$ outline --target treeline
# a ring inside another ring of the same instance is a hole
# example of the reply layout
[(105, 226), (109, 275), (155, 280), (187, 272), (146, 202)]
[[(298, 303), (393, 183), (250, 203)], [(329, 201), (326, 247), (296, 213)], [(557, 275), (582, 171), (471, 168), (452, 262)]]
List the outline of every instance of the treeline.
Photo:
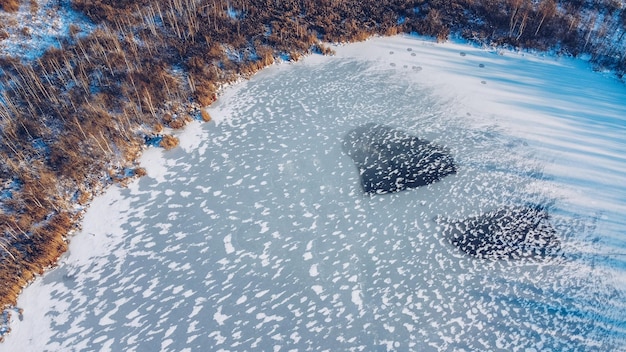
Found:
[[(619, 72), (625, 72), (622, 37), (610, 42), (602, 40), (618, 29), (624, 32), (625, 13), (617, 1), (491, 0), (228, 0), (71, 0), (71, 5), (99, 25), (92, 33), (81, 33), (77, 25), (71, 35), (35, 61), (25, 62), (9, 57), (0, 58), (0, 157), (3, 161), (0, 168), (0, 305), (13, 304), (21, 287), (36, 274), (53, 264), (66, 247), (65, 236), (79, 220), (74, 205), (87, 203), (96, 191), (108, 183), (122, 181), (129, 175), (145, 173), (133, 164), (146, 142), (161, 138), (162, 147), (175, 147), (177, 139), (163, 135), (163, 127), (180, 128), (193, 119), (211, 120), (201, 108), (214, 102), (220, 85), (249, 75), (283, 57), (295, 59), (312, 52), (331, 53), (322, 42), (345, 42), (363, 40), (374, 34), (391, 35), (402, 32), (416, 32), (444, 40), (453, 32), (478, 42), (543, 49), (556, 48), (571, 54), (592, 53), (596, 61)], [(14, 10), (17, 1), (0, 1), (0, 8)]]
[(613, 70), (621, 78), (626, 72), (626, 60), (625, 56), (626, 40), (624, 36), (626, 29), (626, 10), (624, 3), (619, 0), (450, 0), (425, 1), (419, 8), (420, 14), (410, 29), (445, 40), (451, 31), (469, 40), (490, 45), (505, 46), (542, 50), (557, 50), (560, 54), (577, 56), (581, 54), (590, 54), (592, 62), (599, 68)]

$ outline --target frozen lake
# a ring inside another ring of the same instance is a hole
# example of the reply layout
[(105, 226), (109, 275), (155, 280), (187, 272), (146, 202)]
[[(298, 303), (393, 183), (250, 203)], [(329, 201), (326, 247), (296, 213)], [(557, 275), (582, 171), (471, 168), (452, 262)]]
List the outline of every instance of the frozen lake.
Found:
[[(403, 35), (339, 47), (335, 57), (312, 56), (299, 63), (274, 65), (248, 81), (230, 87), (210, 110), (215, 123), (193, 124), (180, 133), (181, 147), (169, 152), (150, 148), (141, 159), (149, 174), (124, 189), (112, 188), (96, 200), (87, 213), (82, 232), (72, 239), (70, 250), (60, 264), (26, 289), (19, 301), (24, 317), (12, 314), (12, 330), (0, 350), (223, 351), (321, 350), (336, 351), (537, 350), (626, 350), (626, 105), (624, 84), (590, 71), (585, 62), (487, 50), (463, 44), (440, 45)], [(445, 147), (457, 162), (457, 172), (427, 186), (390, 194), (364, 194), (355, 164), (341, 147), (347, 132), (369, 123), (390, 126)], [(456, 219), (483, 214), (503, 206), (545, 205), (562, 246), (562, 255), (541, 260), (489, 260), (469, 256), (445, 240), (435, 218)]]

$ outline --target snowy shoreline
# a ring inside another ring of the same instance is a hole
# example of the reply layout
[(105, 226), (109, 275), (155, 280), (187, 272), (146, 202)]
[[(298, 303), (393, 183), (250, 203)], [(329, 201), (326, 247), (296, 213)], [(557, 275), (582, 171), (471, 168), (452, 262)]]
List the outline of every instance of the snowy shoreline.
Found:
[[(613, 216), (626, 213), (626, 206), (620, 197), (625, 194), (623, 189), (589, 189), (584, 177), (596, 177), (596, 171), (584, 162), (593, 163), (593, 159), (582, 159), (574, 152), (581, 151), (605, 155), (606, 182), (616, 185), (625, 184), (626, 167), (620, 149), (604, 152), (600, 143), (606, 138), (617, 142), (621, 131), (613, 129), (611, 134), (584, 141), (564, 141), (552, 137), (575, 130), (585, 123), (583, 113), (600, 118), (598, 124), (608, 130), (622, 126), (626, 108), (618, 104), (620, 95), (624, 96), (625, 89), (617, 80), (603, 77), (591, 71), (588, 63), (577, 59), (545, 57), (535, 55), (502, 51), (496, 53), (465, 43), (450, 43), (438, 44), (411, 36), (404, 35), (390, 38), (373, 38), (365, 42), (343, 45), (336, 48), (337, 56), (332, 58), (315, 55), (304, 58), (302, 62), (277, 64), (263, 70), (252, 79), (257, 81), (300, 65), (314, 65), (325, 64), (348, 58), (367, 61), (373, 70), (400, 72), (399, 79), (414, 80), (434, 93), (438, 99), (449, 102), (451, 115), (466, 116), (468, 123), (490, 129), (495, 125), (510, 135), (525, 141), (543, 155), (553, 155), (545, 171), (556, 178), (580, 174), (579, 189), (554, 189), (556, 196), (579, 207), (597, 207), (604, 211), (601, 215), (621, 225)], [(53, 293), (65, 290), (68, 282), (80, 283), (85, 281), (75, 275), (87, 273), (95, 277), (112, 264), (118, 273), (123, 271), (122, 259), (129, 254), (119, 244), (136, 242), (135, 238), (127, 238), (121, 226), (130, 222), (131, 199), (146, 190), (140, 190), (139, 181), (132, 182), (124, 193), (118, 186), (112, 186), (94, 200), (85, 215), (81, 231), (72, 237), (68, 251), (59, 261), (59, 266), (33, 282), (19, 297), (18, 306), (24, 309), (23, 321), (14, 313), (11, 323), (12, 332), (5, 337), (4, 345), (22, 348), (61, 350), (59, 342), (49, 345), (55, 332), (51, 329), (53, 321), (70, 321), (69, 306), (53, 298)], [(234, 125), (242, 122), (233, 120), (233, 110), (242, 107), (227, 105), (250, 81), (244, 81), (228, 88), (220, 98), (209, 110), (217, 126), (206, 127), (194, 122), (179, 132), (181, 153), (204, 153), (213, 146), (209, 144), (211, 129), (223, 124)], [(140, 162), (147, 170), (149, 178), (167, 190), (170, 178), (174, 173), (175, 161), (163, 150), (151, 148), (145, 151)], [(90, 330), (74, 327), (83, 344), (71, 347), (111, 349), (114, 340), (106, 338), (89, 340)], [(112, 316), (118, 308), (100, 312), (98, 326), (107, 327), (118, 323)], [(626, 273), (613, 271), (616, 288), (626, 283)], [(350, 297), (363, 310), (362, 290), (354, 289)], [(213, 317), (220, 327), (228, 317), (220, 308)], [(625, 240), (615, 237), (606, 240), (624, 249)], [(225, 238), (226, 255), (236, 253), (232, 243)], [(586, 104), (596, 100), (603, 109), (600, 113)], [(195, 292), (179, 290), (175, 294), (186, 298)], [(321, 273), (315, 264), (309, 271), (314, 278)], [(150, 298), (150, 288), (144, 288), (136, 293)], [(61, 267), (75, 274), (57, 277)], [(121, 298), (114, 304), (117, 308), (127, 302), (128, 298)], [(572, 100), (571, 95), (579, 97), (584, 91), (590, 95)], [(130, 313), (126, 318), (131, 320), (136, 317)], [(169, 233), (169, 228), (164, 225), (163, 232)], [(49, 314), (52, 308), (58, 313)], [(170, 336), (165, 332), (164, 341)], [(603, 92), (603, 96), (591, 96)], [(573, 83), (577, 88), (568, 88)], [(93, 289), (105, 291), (103, 287)]]

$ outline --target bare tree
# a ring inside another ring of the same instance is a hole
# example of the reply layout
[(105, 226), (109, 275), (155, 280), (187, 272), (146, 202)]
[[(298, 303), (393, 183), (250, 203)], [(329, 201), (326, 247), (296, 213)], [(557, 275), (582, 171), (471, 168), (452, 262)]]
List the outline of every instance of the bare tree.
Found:
[(543, 0), (539, 5), (539, 13), (541, 16), (541, 18), (534, 34), (536, 37), (543, 24), (546, 19), (550, 19), (552, 17), (556, 14), (556, 4), (555, 0)]

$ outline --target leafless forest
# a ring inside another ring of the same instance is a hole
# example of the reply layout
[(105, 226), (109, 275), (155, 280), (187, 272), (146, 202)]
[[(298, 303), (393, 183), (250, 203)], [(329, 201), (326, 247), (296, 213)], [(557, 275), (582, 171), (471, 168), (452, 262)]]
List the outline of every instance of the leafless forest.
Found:
[[(193, 119), (211, 120), (201, 108), (214, 102), (221, 85), (252, 74), (280, 57), (295, 60), (306, 54), (333, 52), (323, 43), (359, 41), (371, 36), (413, 32), (434, 37), (441, 41), (454, 34), (482, 44), (555, 51), (559, 55), (589, 55), (597, 68), (613, 70), (620, 78), (626, 71), (625, 44), (626, 10), (619, 0), (432, 0), (72, 0), (59, 2), (82, 12), (97, 25), (96, 30), (85, 32), (76, 24), (68, 37), (31, 62), (8, 56), (0, 58), (0, 200), (0, 305), (5, 307), (14, 303), (22, 287), (37, 274), (54, 264), (67, 247), (66, 236), (78, 223), (81, 214), (74, 205), (85, 204), (106, 185), (145, 174), (136, 164), (136, 159), (148, 141), (160, 140), (161, 147), (174, 148), (178, 142), (175, 137), (164, 135), (164, 127), (180, 128)], [(38, 6), (36, 1), (0, 0), (0, 9), (10, 14), (23, 6)], [(4, 39), (3, 32), (9, 24), (0, 24), (0, 40)]]

